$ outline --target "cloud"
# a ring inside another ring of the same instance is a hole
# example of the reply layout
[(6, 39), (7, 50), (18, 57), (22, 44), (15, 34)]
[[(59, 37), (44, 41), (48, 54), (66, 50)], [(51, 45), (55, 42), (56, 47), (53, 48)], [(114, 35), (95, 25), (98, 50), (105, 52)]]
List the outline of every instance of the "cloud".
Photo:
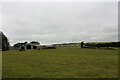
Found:
[(43, 44), (59, 43), (66, 42), (71, 42), (75, 41), (77, 42), (84, 41), (88, 42), (93, 41), (117, 41), (118, 38), (117, 35), (118, 30), (117, 21), (118, 14), (117, 9), (117, 3), (113, 2), (97, 2), (78, 2), (80, 3), (72, 2), (56, 2), (58, 3), (53, 2), (47, 3), (49, 2), (37, 2), (39, 3), (33, 2), (4, 2), (3, 5), (3, 20), (2, 29), (7, 35), (8, 36), (11, 43), (12, 44), (22, 41), (30, 41), (35, 40), (39, 41)]
[(120, 0), (0, 0), (3, 2), (118, 2)]

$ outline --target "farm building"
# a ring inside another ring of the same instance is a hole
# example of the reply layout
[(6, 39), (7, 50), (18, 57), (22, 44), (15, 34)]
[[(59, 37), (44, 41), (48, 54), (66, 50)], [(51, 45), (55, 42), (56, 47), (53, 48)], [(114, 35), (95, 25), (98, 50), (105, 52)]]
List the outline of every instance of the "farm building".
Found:
[(41, 45), (29, 43), (28, 44), (24, 44), (19, 47), (20, 52), (21, 51), (30, 50), (36, 50), (49, 49), (56, 49), (56, 47), (52, 45)]
[(24, 44), (19, 47), (20, 52), (22, 50), (32, 50), (36, 49), (39, 50), (41, 48), (40, 45), (36, 44), (28, 43), (29, 44)]

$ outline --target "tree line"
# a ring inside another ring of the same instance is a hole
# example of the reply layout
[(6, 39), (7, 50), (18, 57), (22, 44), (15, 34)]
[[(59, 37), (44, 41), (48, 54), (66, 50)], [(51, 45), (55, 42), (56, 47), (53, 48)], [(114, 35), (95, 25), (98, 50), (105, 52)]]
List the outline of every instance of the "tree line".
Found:
[[(98, 43), (100, 42), (96, 43), (95, 42), (91, 43), (85, 43), (83, 42), (85, 41), (81, 42), (81, 48), (87, 47), (88, 48), (94, 48), (98, 47), (96, 48), (105, 47), (120, 47), (120, 41), (116, 42), (104, 42)], [(5, 36), (1, 30), (0, 35), (0, 50), (4, 51), (9, 50), (10, 46), (8, 38), (7, 39), (6, 34)], [(28, 42), (24, 42), (22, 43), (18, 43), (14, 44), (15, 49), (16, 48), (18, 48), (22, 45), (24, 45), (28, 44)], [(41, 44), (37, 41), (31, 41), (30, 44), (34, 44), (38, 45)], [(72, 44), (74, 43), (69, 43), (69, 45)], [(63, 45), (62, 43), (61, 45)], [(65, 43), (64, 45), (66, 45)], [(75, 46), (75, 43), (74, 44)], [(59, 43), (59, 45), (60, 45), (60, 44)], [(68, 44), (67, 43), (67, 45), (68, 45)]]
[(93, 48), (97, 47), (95, 48), (106, 47), (120, 47), (120, 41), (116, 42), (103, 42), (99, 43), (101, 42), (97, 43), (93, 42), (94, 43), (87, 43), (81, 42), (81, 48), (85, 47), (86, 48)]

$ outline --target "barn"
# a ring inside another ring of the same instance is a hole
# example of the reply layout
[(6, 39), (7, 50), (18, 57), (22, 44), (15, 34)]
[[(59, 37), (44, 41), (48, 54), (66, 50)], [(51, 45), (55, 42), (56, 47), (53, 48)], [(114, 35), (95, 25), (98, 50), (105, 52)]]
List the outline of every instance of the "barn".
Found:
[(39, 50), (40, 49), (40, 45), (36, 44), (28, 43), (29, 44), (24, 44), (19, 47), (20, 52), (21, 51), (30, 50)]

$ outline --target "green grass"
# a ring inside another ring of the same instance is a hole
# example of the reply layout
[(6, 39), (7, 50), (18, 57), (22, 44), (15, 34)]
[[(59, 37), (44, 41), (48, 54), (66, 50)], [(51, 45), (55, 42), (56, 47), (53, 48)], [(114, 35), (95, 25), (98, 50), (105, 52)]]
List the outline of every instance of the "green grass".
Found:
[(3, 65), (3, 75), (2, 73), (3, 78), (117, 78), (118, 76), (118, 50), (107, 50), (89, 49), (71, 48), (56, 48), (58, 49), (48, 50), (42, 50), (24, 51), (9, 51), (3, 52), (2, 57)]

